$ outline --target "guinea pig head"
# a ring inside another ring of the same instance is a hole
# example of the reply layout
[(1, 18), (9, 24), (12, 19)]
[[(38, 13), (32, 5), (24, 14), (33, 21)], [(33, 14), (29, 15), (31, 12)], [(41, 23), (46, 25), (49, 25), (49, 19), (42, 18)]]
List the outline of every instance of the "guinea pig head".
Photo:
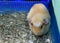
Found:
[(44, 17), (44, 19), (39, 16), (40, 15), (36, 15), (32, 17), (33, 18), (29, 20), (29, 24), (30, 28), (35, 35), (39, 36), (45, 34), (48, 30), (48, 23), (49, 23), (48, 19), (45, 19)]
[(44, 34), (47, 33), (48, 30), (50, 25), (50, 16), (48, 11), (46, 7), (44, 6), (46, 5), (40, 4), (35, 4), (30, 10), (27, 16), (27, 17), (29, 24), (30, 28), (35, 35), (39, 36)]

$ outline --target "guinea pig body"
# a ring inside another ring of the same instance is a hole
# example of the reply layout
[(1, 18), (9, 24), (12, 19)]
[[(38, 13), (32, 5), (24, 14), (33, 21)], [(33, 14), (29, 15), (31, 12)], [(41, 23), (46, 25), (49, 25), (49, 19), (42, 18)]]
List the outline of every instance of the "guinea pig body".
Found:
[(48, 11), (44, 5), (42, 4), (35, 4), (31, 9), (27, 16), (27, 20), (28, 18), (30, 28), (34, 34), (38, 36), (41, 35), (46, 34), (48, 32), (50, 25), (50, 16)]

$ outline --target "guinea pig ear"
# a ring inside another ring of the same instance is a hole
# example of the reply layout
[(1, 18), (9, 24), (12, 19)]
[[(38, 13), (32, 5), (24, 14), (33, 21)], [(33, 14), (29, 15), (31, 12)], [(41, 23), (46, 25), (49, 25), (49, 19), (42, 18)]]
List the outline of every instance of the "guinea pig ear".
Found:
[(47, 19), (42, 20), (44, 21), (44, 24), (48, 24), (49, 22), (49, 20)]
[(35, 28), (36, 27), (40, 27), (40, 23), (39, 22), (35, 22), (37, 23), (34, 23)]

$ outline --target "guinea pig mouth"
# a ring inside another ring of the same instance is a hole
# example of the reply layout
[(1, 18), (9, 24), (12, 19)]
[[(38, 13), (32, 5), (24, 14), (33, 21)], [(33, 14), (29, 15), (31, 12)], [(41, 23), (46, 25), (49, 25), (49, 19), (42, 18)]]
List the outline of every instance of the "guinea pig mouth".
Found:
[(37, 36), (39, 36), (43, 34), (43, 30), (42, 32), (40, 28), (34, 28), (32, 29), (31, 29), (34, 35), (35, 34)]
[(42, 36), (44, 34), (42, 32), (39, 32), (35, 34), (36, 33), (33, 33), (37, 36)]

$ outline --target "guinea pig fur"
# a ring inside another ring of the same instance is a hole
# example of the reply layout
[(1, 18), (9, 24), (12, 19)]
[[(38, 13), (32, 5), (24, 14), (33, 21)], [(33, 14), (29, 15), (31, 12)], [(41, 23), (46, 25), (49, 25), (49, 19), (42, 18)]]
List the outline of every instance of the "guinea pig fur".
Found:
[(30, 28), (35, 35), (40, 36), (46, 34), (48, 32), (50, 25), (50, 16), (48, 11), (44, 4), (36, 4), (34, 5), (33, 5), (29, 12), (27, 16), (27, 19), (29, 23)]

